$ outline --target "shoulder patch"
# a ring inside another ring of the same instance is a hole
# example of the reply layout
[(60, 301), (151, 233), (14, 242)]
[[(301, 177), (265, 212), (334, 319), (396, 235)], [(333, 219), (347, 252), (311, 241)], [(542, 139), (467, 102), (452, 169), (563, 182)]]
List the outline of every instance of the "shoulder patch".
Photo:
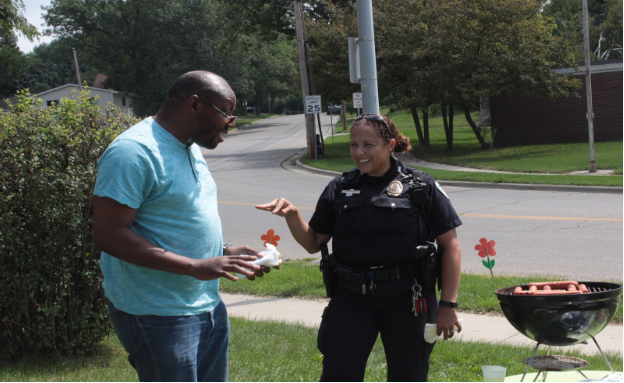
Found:
[(449, 201), (450, 199), (443, 189), (436, 180), (435, 185), (436, 187)]

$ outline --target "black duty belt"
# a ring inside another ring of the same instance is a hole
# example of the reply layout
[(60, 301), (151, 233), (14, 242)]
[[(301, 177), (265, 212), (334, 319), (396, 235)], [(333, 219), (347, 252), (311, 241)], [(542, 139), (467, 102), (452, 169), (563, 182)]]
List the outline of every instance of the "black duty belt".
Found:
[(412, 275), (409, 264), (396, 266), (391, 268), (384, 269), (370, 268), (366, 270), (355, 269), (344, 265), (335, 264), (335, 271), (339, 285), (354, 293), (363, 295), (370, 294), (375, 294), (376, 284), (408, 277)]
[(368, 280), (380, 283), (396, 280), (409, 277), (413, 275), (410, 265), (406, 264), (407, 265), (401, 265), (390, 268), (371, 268), (367, 270), (363, 270)]

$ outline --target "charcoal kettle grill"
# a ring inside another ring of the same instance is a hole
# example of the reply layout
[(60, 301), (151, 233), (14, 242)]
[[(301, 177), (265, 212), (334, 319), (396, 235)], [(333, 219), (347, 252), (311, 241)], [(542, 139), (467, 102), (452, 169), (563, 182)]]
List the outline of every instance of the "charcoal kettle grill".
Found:
[[(579, 369), (588, 364), (580, 359), (574, 363), (568, 364), (560, 362), (566, 357), (535, 357), (538, 347), (542, 344), (553, 346), (570, 346), (578, 344), (586, 344), (589, 339), (593, 340), (612, 372), (615, 372), (595, 338), (608, 324), (615, 314), (619, 303), (619, 297), (622, 293), (622, 285), (603, 282), (578, 282), (587, 286), (589, 293), (579, 294), (551, 295), (514, 295), (514, 291), (517, 286), (502, 288), (495, 291), (504, 315), (514, 328), (537, 343), (530, 358), (523, 360), (527, 365), (521, 381), (523, 381), (530, 367), (534, 367), (539, 370), (536, 381), (542, 371), (566, 371), (575, 370), (585, 376)], [(520, 285), (524, 290), (528, 290), (528, 285)]]

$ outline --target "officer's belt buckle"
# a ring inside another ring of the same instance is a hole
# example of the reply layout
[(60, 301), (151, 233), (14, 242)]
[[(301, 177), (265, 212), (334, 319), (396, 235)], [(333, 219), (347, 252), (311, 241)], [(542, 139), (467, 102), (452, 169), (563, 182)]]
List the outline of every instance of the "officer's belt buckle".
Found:
[(379, 266), (369, 268), (366, 272), (367, 279), (372, 281), (385, 282), (393, 280), (397, 280), (402, 278), (401, 271), (406, 267), (397, 266), (385, 269)]

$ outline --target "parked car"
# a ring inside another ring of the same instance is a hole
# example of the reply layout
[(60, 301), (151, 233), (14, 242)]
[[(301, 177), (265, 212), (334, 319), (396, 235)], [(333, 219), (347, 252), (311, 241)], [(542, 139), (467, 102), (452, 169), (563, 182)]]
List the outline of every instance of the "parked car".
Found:
[(339, 105), (333, 105), (335, 106), (330, 106), (327, 111), (327, 115), (333, 114), (331, 115), (337, 115), (341, 113), (341, 106)]

